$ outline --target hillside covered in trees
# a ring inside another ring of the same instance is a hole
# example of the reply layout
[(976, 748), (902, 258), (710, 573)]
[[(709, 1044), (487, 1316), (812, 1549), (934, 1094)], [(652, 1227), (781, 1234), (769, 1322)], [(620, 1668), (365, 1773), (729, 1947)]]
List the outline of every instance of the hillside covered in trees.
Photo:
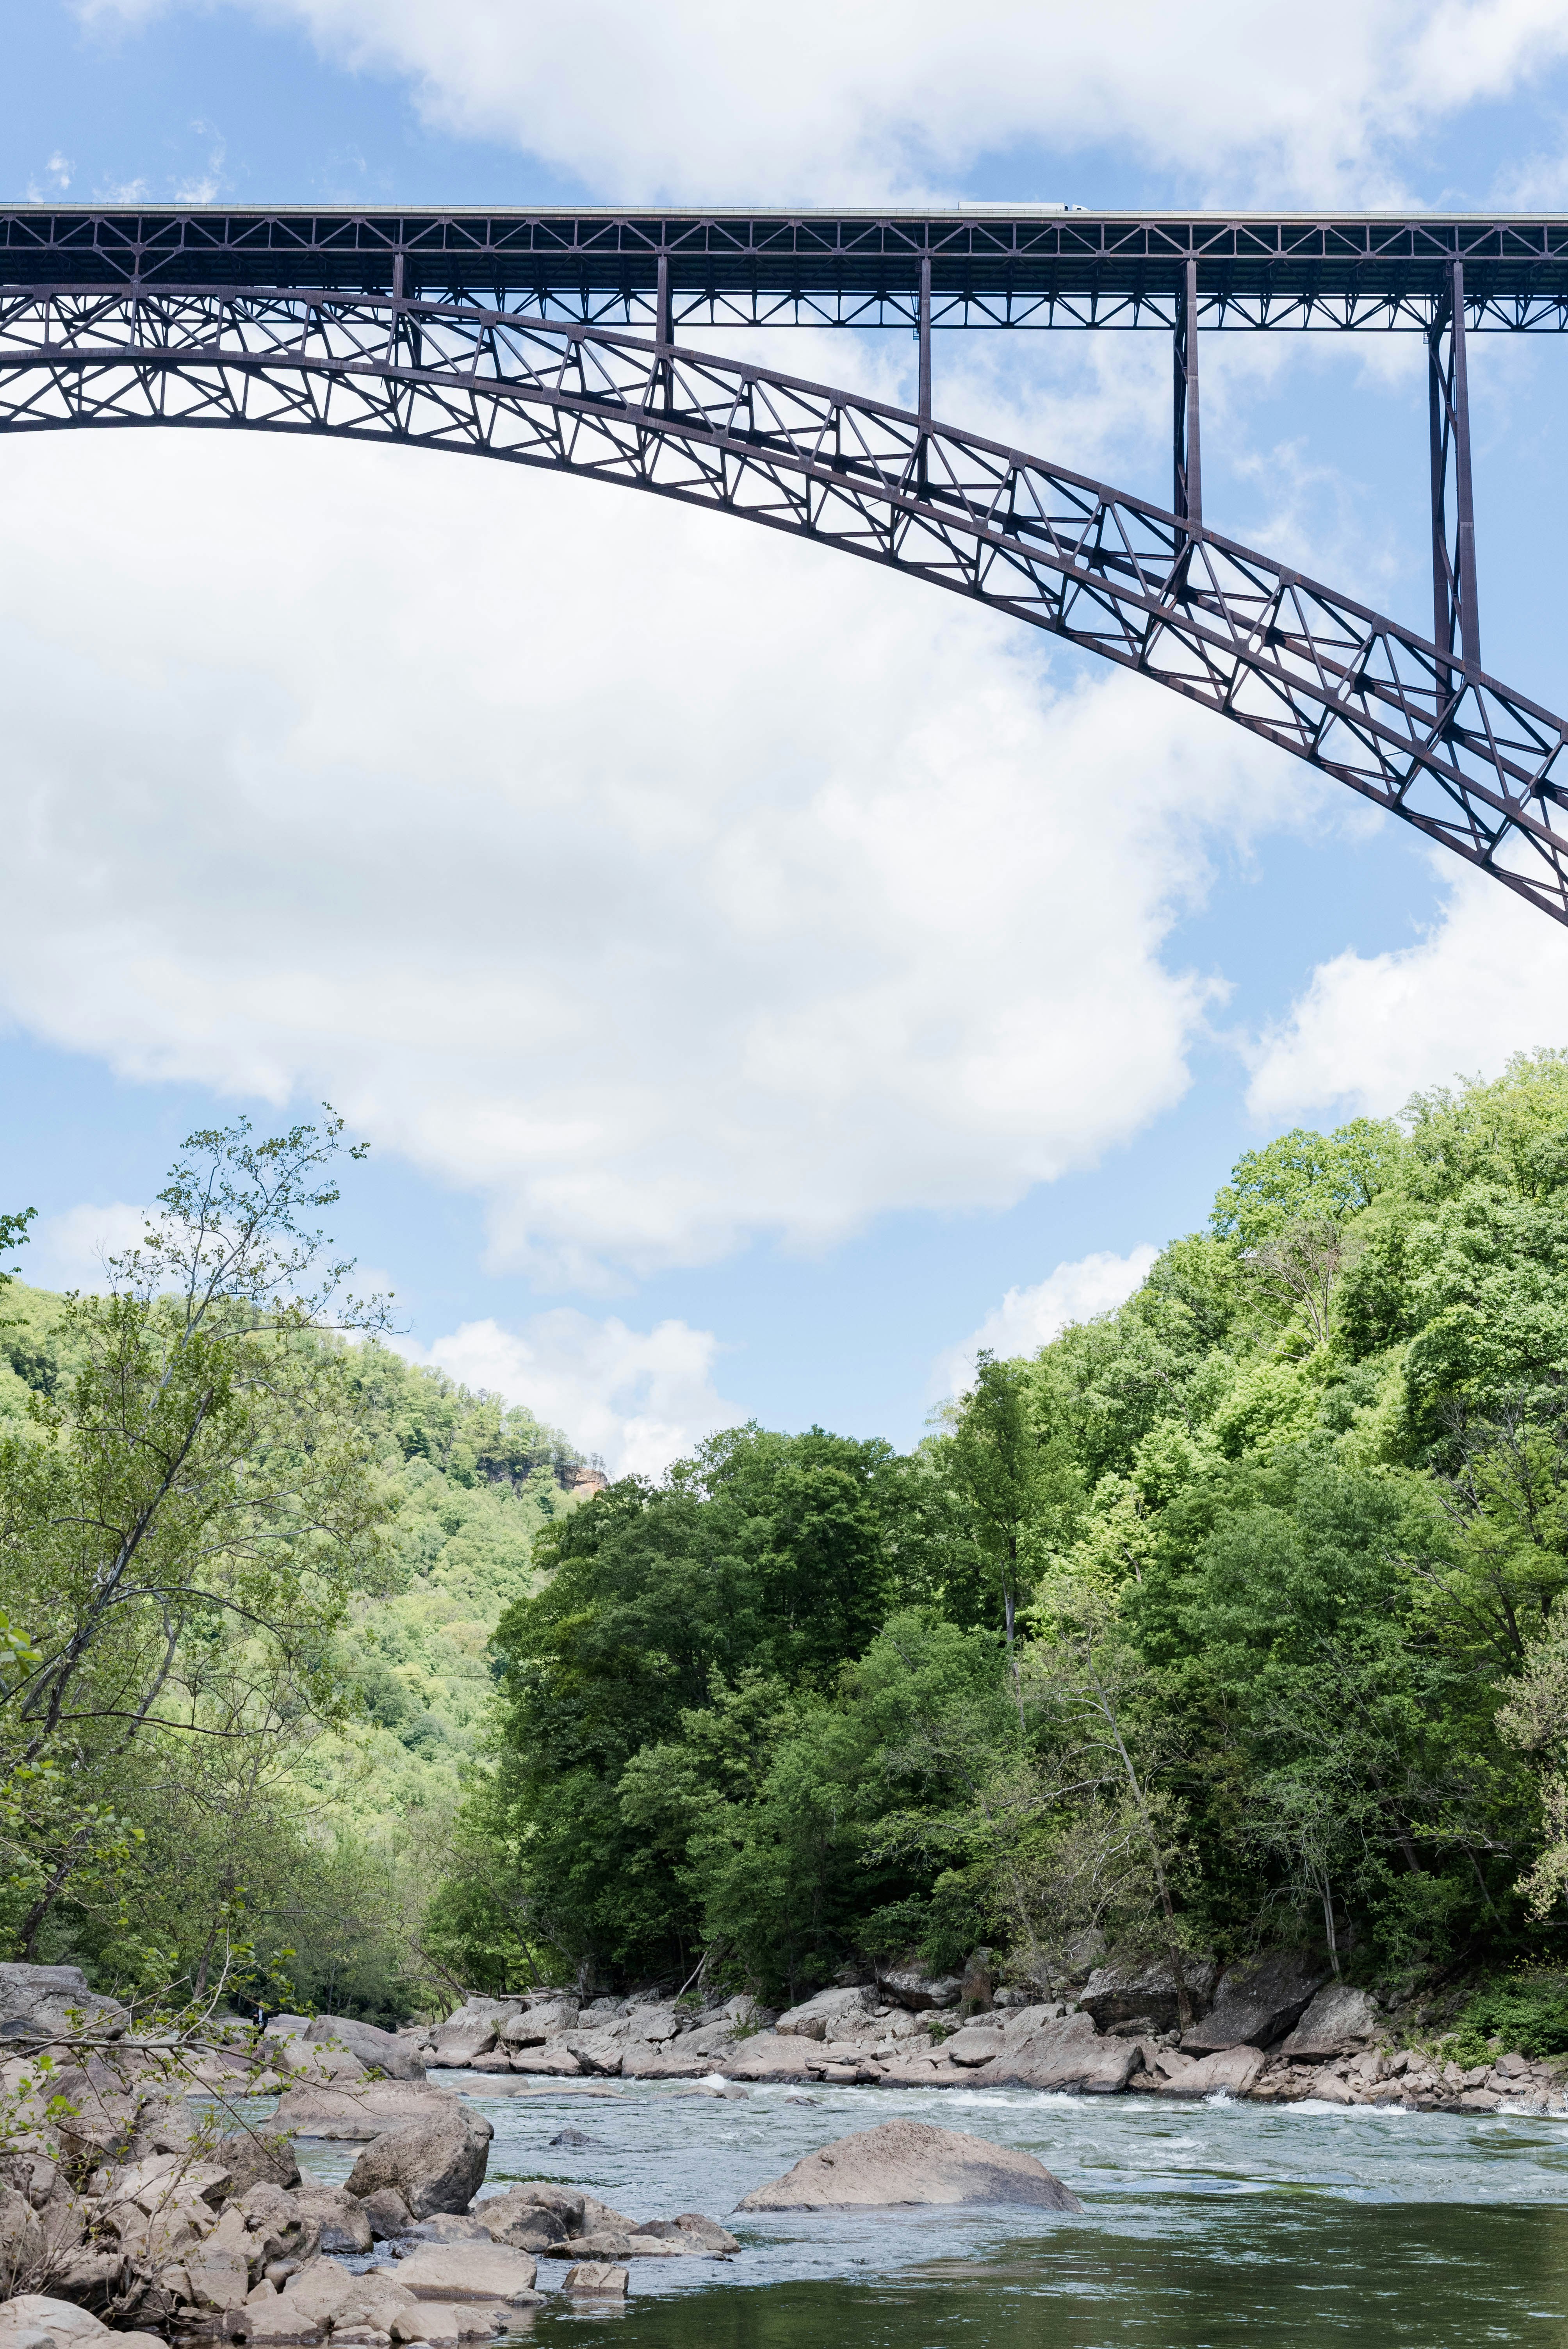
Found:
[(1204, 1232), (1172, 1242), (1130, 1301), (1018, 1362), (982, 1361), (973, 1392), (913, 1454), (825, 1434), (725, 1433), (655, 1487), (626, 1480), (541, 1533), (542, 1587), (508, 1609), (495, 1638), (502, 1675), (490, 1759), (465, 1812), (477, 1865), (438, 1895), (435, 1920), (474, 1980), (524, 1980), (529, 1962), (617, 1978), (683, 1978), (699, 1961), (770, 1996), (798, 1995), (848, 1966), (913, 1947), (941, 1966), (985, 1942), (1043, 1984), (1091, 1934), (1237, 1954), (1264, 1940), (1314, 1943), (1345, 1971), (1390, 1983), (1558, 1949), (1568, 1851), (1568, 1627), (1556, 1605), (1568, 1565), (1568, 1058), (1521, 1060), (1501, 1081), (1416, 1100), (1401, 1120), (1285, 1134), (1237, 1164)]
[[(14, 1282), (0, 1298), (0, 1599), (11, 1628), (3, 1697), (5, 1953), (77, 1958), (105, 1987), (196, 1983), (222, 1950), (234, 1990), (391, 2014), (450, 1984), (723, 1982), (778, 2000), (905, 1951), (946, 1967), (980, 1944), (1044, 1987), (1104, 1940), (1222, 1954), (1296, 1940), (1384, 1988), (1562, 1958), (1568, 1848), (1568, 1055), (1538, 1054), (1491, 1082), (1417, 1099), (1398, 1120), (1284, 1135), (1237, 1164), (1204, 1231), (1171, 1242), (1130, 1302), (1018, 1362), (981, 1359), (973, 1389), (912, 1452), (827, 1433), (729, 1430), (655, 1485), (629, 1478), (593, 1495), (562, 1438), (400, 1360), (366, 1313), (347, 1336), (294, 1210), (329, 1198), (322, 1138), (209, 1136), (164, 1195), (175, 1222), (226, 1184), (235, 1242), (215, 1288), (190, 1273), (206, 1241), (119, 1270), (110, 1298), (63, 1301)], [(150, 1567), (100, 1592), (141, 1508)], [(187, 1438), (170, 1509), (156, 1477)]]

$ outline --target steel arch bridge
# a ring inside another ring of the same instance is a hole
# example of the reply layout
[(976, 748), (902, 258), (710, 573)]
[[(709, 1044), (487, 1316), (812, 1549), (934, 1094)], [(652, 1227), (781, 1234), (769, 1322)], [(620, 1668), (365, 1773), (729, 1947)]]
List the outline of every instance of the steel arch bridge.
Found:
[[(0, 216), (0, 432), (165, 424), (377, 440), (500, 459), (641, 489), (810, 539), (978, 600), (1140, 673), (1318, 767), (1568, 924), (1568, 723), (1501, 685), (1480, 667), (1469, 445), (1466, 330), (1562, 331), (1568, 323), (1568, 222), (1127, 222), (1044, 209), (939, 216), (444, 215), (112, 213), (28, 207)], [(1429, 638), (1211, 531), (1202, 522), (1197, 346), (1202, 326), (1420, 330), (1429, 345), (1434, 628)], [(934, 420), (931, 398), (931, 330), (940, 325), (1151, 326), (1173, 337), (1173, 497), (1168, 509)], [(676, 327), (725, 321), (901, 325), (920, 337), (919, 403), (910, 411), (680, 344)]]

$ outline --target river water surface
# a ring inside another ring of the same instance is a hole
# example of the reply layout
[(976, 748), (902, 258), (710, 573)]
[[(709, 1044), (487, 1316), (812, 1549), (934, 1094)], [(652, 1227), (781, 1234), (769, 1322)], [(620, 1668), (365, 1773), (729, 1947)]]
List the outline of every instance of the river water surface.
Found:
[[(1529, 2116), (1428, 2115), (1383, 2110), (1065, 2096), (1025, 2092), (862, 2090), (756, 2086), (744, 2102), (681, 2095), (676, 2085), (626, 2083), (606, 2096), (487, 2095), (483, 2075), (447, 2075), (493, 2122), (489, 2186), (540, 2176), (584, 2186), (635, 2220), (699, 2209), (729, 2224), (744, 2246), (738, 2259), (633, 2261), (625, 2312), (581, 2311), (554, 2297), (531, 2327), (540, 2349), (1217, 2349), (1233, 2343), (1284, 2349), (1475, 2349), (1487, 2343), (1568, 2346), (1568, 2123)], [(1033, 2152), (1081, 2199), (1083, 2218), (1006, 2209), (731, 2218), (738, 2198), (824, 2143), (896, 2116), (928, 2120)], [(313, 2170), (344, 2176), (357, 2147), (301, 2147)], [(552, 2144), (564, 2129), (581, 2133), (589, 2145)], [(542, 2286), (562, 2271), (542, 2261)]]

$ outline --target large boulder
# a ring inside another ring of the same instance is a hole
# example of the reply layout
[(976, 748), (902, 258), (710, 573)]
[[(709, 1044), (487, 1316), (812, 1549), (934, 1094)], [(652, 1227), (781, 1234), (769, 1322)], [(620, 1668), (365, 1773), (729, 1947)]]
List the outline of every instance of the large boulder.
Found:
[(1247, 2095), (1263, 2069), (1265, 2059), (1260, 2048), (1251, 2045), (1232, 2045), (1200, 2059), (1186, 2060), (1184, 2053), (1164, 2052), (1155, 2059), (1155, 2070), (1161, 2076), (1161, 2093), (1182, 2099), (1196, 2100), (1217, 2093), (1236, 2096)]
[(1380, 2017), (1376, 2002), (1367, 1992), (1336, 1982), (1318, 1991), (1278, 2053), (1289, 2061), (1319, 2061), (1352, 2053), (1366, 2045), (1378, 2027)]
[(398, 2082), (366, 2082), (360, 2085), (293, 2086), (280, 2097), (273, 2117), (273, 2128), (288, 2134), (341, 2140), (370, 2140), (391, 2127), (462, 2108), (456, 2092), (431, 2085)]
[(301, 2172), (290, 2139), (284, 2135), (261, 2128), (242, 2128), (221, 2137), (214, 2150), (214, 2158), (229, 2176), (231, 2196), (238, 2198), (257, 2183), (267, 2182), (286, 2189), (300, 2183)]
[(1292, 2030), (1326, 1979), (1326, 1968), (1298, 1951), (1282, 1950), (1224, 1976), (1209, 2014), (1181, 2035), (1182, 2051), (1200, 2056), (1239, 2045), (1268, 2046)]
[(986, 2086), (1004, 2085), (1088, 2094), (1113, 2094), (1121, 2090), (1142, 2061), (1140, 2042), (1119, 2034), (1100, 2036), (1088, 2015), (1079, 2012), (1049, 2023), (1015, 2041), (1010, 2033), (1005, 2035), (1003, 2050), (980, 2074)]
[(459, 2105), (392, 2129), (373, 2140), (359, 2157), (346, 2182), (348, 2193), (362, 2199), (386, 2186), (397, 2189), (417, 2220), (441, 2211), (466, 2211), (485, 2178), (492, 2126), (480, 2115)]
[[(1181, 1996), (1172, 1959), (1163, 1955), (1122, 1961), (1099, 1968), (1090, 1976), (1079, 1996), (1079, 2004), (1100, 2030), (1129, 2033), (1170, 2033), (1181, 2029)], [(1181, 1979), (1194, 2020), (1207, 2012), (1220, 1971), (1213, 1958), (1183, 1952), (1181, 1959)]]
[(846, 2137), (804, 2158), (782, 2177), (750, 2191), (737, 2207), (742, 2210), (772, 2211), (901, 2207), (917, 2205), (1025, 2204), (1047, 2209), (1082, 2211), (1078, 2199), (1031, 2155), (965, 2134), (913, 2121), (896, 2119), (865, 2133)]
[(393, 2034), (370, 2024), (343, 2017), (325, 2015), (316, 2017), (309, 2025), (304, 2035), (307, 2044), (342, 2049), (356, 2059), (367, 2073), (378, 2072), (390, 2078), (423, 2082), (426, 2068), (406, 2044)]
[(537, 2305), (541, 2297), (534, 2290), (536, 2261), (527, 2252), (496, 2241), (469, 2242), (455, 2245), (427, 2243), (402, 2260), (397, 2270), (397, 2283), (419, 2298), (445, 2302), (485, 2301), (513, 2307)]
[(68, 1965), (46, 1966), (21, 1962), (0, 1962), (0, 2030), (12, 2023), (21, 2028), (6, 2034), (22, 2040), (84, 2034), (101, 2039), (117, 2039), (125, 2033), (132, 2017), (119, 2002), (90, 1992), (81, 1969)]
[(518, 2002), (471, 1996), (433, 2033), (426, 2062), (432, 2066), (460, 2068), (494, 2048), (500, 2029), (518, 2011)]
[(780, 2014), (773, 2029), (781, 2036), (795, 2035), (817, 2040), (842, 2036), (848, 2025), (870, 2022), (879, 2000), (862, 1988), (827, 1989)]
[(570, 2240), (603, 2229), (630, 2230), (631, 2220), (585, 2190), (546, 2179), (514, 2183), (504, 2194), (485, 2198), (471, 2214), (481, 2229), (496, 2241), (532, 2251), (547, 2251)]
[(914, 2013), (946, 2008), (958, 2004), (963, 1992), (963, 1982), (955, 1976), (934, 1976), (927, 1969), (913, 1962), (878, 1969), (877, 1986), (884, 1999)]
[(817, 2069), (820, 2067), (820, 2052), (813, 2042), (798, 2034), (781, 2036), (775, 2031), (754, 2033), (740, 2043), (723, 2068), (733, 2080), (757, 2082), (805, 2079), (812, 2075), (814, 2057)]
[(531, 2002), (526, 2006), (511, 2012), (500, 2023), (497, 2034), (500, 2044), (510, 2048), (541, 2046), (576, 2026), (581, 2006), (575, 1995), (564, 1992), (546, 1999)]

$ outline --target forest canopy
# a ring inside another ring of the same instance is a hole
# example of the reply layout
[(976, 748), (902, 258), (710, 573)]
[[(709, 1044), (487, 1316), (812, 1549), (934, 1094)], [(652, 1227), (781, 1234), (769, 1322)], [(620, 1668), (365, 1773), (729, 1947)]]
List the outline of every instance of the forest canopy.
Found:
[[(78, 1959), (105, 1987), (193, 1979), (222, 1942), (239, 1995), (289, 1995), (386, 2015), (455, 1986), (724, 1982), (778, 2001), (904, 1951), (943, 1967), (985, 1945), (1020, 1979), (1049, 1986), (1094, 1945), (1238, 1954), (1298, 1941), (1344, 1974), (1387, 1987), (1563, 1953), (1568, 1864), (1568, 1054), (1540, 1053), (1491, 1081), (1418, 1096), (1398, 1118), (1285, 1133), (1238, 1160), (1203, 1230), (1171, 1241), (1133, 1298), (1020, 1361), (979, 1360), (970, 1390), (912, 1451), (827, 1433), (729, 1429), (655, 1481), (603, 1482), (530, 1414), (466, 1392), (295, 1299), (235, 1288), (222, 1319), (223, 1423), (201, 1509), (163, 1532), (173, 1633), (131, 1613), (77, 1677), (108, 1695), (30, 1753), (61, 1621), (79, 1616), (93, 1562), (58, 1533), (89, 1484), (108, 1526), (137, 1498), (131, 1430), (104, 1418), (105, 1364), (162, 1362), (175, 1341), (167, 1287), (122, 1276), (108, 1299), (60, 1300), (16, 1281), (0, 1294), (0, 1602), (7, 1617), (1, 1927), (11, 1952)], [(123, 1723), (162, 1671), (127, 1768)]]

